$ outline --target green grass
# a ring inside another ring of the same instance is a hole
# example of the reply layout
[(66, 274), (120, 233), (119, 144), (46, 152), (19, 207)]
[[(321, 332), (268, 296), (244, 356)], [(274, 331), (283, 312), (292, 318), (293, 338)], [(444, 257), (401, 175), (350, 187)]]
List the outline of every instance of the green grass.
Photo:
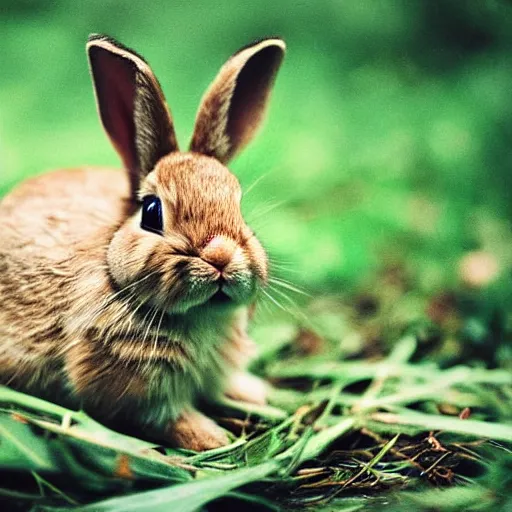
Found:
[[(243, 210), (271, 254), (274, 274), (292, 284), (270, 291), (274, 300), (262, 304), (251, 332), (262, 350), (252, 369), (274, 385), (269, 406), (257, 407), (226, 401), (211, 408), (210, 414), (234, 434), (231, 447), (205, 454), (175, 452), (112, 432), (85, 416), (3, 388), (0, 392), (0, 484), (3, 503), (8, 509), (163, 510), (219, 510), (231, 506), (252, 510), (312, 507), (316, 510), (508, 510), (511, 504), (512, 389), (511, 174), (512, 109), (510, 99), (511, 5), (503, 1), (461, 2), (454, 0), (423, 2), (345, 0), (232, 2), (127, 2), (112, 0), (33, 2), (3, 1), (0, 19), (0, 196), (26, 177), (57, 167), (120, 165), (97, 120), (83, 46), (89, 32), (106, 32), (140, 51), (153, 66), (171, 106), (181, 144), (185, 147), (201, 95), (225, 59), (237, 48), (260, 36), (280, 34), (290, 48), (277, 82), (267, 124), (256, 142), (231, 165), (246, 191)], [(471, 284), (491, 260), (498, 268), (478, 285)]]
[[(434, 325), (425, 314), (424, 323), (412, 328), (408, 317), (401, 318), (399, 299), (391, 309), (380, 309), (390, 288), (382, 281), (370, 297), (378, 307), (370, 313), (361, 307), (363, 297), (322, 297), (325, 316), (315, 322), (290, 320), (284, 314), (275, 332), (282, 335), (270, 340), (267, 322), (253, 332), (264, 348), (253, 369), (274, 383), (267, 407), (226, 400), (212, 408), (209, 413), (234, 435), (232, 445), (200, 454), (163, 448), (110, 431), (81, 412), (72, 411), (5, 388), (0, 389), (1, 466), (8, 471), (0, 492), (11, 503), (34, 505), (36, 510), (128, 511), (133, 510), (218, 510), (227, 504), (252, 510), (281, 510), (312, 506), (320, 510), (368, 510), (381, 508), (384, 501), (390, 510), (413, 506), (418, 510), (506, 510), (510, 503), (509, 470), (512, 459), (512, 374), (509, 369), (486, 368), (484, 361), (468, 357), (465, 364), (446, 361), (445, 348), (468, 343), (463, 337), (464, 324), (473, 319), (461, 309), (453, 309), (451, 320)], [(349, 356), (336, 338), (339, 329), (331, 330), (335, 319), (346, 322), (343, 339), (365, 334), (368, 329), (383, 337), (378, 345), (373, 337), (366, 340)], [(391, 313), (396, 331), (403, 331), (401, 338), (385, 334)], [(307, 320), (314, 303), (296, 310)], [(454, 318), (458, 335), (452, 332)], [(370, 358), (364, 356), (368, 350), (374, 351)], [(464, 292), (458, 291), (461, 304)]]

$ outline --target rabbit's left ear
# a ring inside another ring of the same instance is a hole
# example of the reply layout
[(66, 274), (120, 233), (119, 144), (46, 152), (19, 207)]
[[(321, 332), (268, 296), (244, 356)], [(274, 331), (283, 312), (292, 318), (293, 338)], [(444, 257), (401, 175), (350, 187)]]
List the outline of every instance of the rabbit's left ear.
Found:
[(190, 150), (217, 158), (221, 163), (226, 163), (253, 138), (263, 118), (271, 90), (286, 49), (285, 43), (280, 39), (266, 39), (244, 48), (232, 56), (223, 67), (203, 97), (196, 119)]
[(88, 39), (87, 48), (94, 85), (98, 108), (102, 123), (114, 146), (121, 157), (129, 174), (133, 197), (137, 196), (139, 185), (143, 178), (152, 170), (159, 159), (173, 151), (177, 151), (178, 147), (171, 117), (158, 81), (147, 63), (140, 55), (111, 38), (106, 36), (93, 34)]

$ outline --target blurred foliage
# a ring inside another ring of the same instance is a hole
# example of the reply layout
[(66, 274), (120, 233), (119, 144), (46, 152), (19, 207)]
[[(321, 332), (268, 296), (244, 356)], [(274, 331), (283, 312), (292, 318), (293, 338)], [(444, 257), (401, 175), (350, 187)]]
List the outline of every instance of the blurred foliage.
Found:
[[(240, 437), (231, 447), (209, 454), (160, 454), (146, 443), (108, 431), (83, 415), (0, 389), (1, 472), (6, 478), (0, 492), (14, 503), (65, 506), (94, 502), (94, 510), (125, 510), (145, 504), (190, 511), (221, 495), (208, 511), (240, 503), (248, 510), (315, 505), (320, 510), (433, 510), (510, 509), (512, 273), (512, 100), (512, 3), (502, 0), (380, 0), (291, 0), (251, 2), (72, 0), (0, 0), (0, 196), (26, 177), (54, 168), (87, 165), (120, 165), (97, 119), (83, 45), (89, 32), (109, 33), (147, 58), (163, 85), (183, 148), (187, 145), (200, 97), (228, 56), (253, 39), (276, 34), (287, 40), (288, 54), (277, 82), (266, 125), (255, 142), (231, 166), (248, 192), (243, 202), (247, 218), (269, 250), (279, 280), (271, 284), (271, 316), (263, 309), (253, 333), (263, 350), (253, 369), (275, 383), (271, 406), (257, 410), (226, 402), (215, 417)], [(406, 492), (381, 494), (376, 491), (406, 488)], [(296, 285), (313, 297), (297, 293)]]

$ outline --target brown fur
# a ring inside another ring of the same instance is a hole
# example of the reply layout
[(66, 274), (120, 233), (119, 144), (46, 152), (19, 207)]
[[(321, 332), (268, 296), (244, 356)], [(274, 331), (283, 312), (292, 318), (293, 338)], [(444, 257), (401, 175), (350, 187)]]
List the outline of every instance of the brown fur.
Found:
[[(86, 169), (53, 172), (27, 181), (0, 202), (0, 219), (3, 229), (0, 257), (0, 382), (67, 405), (85, 407), (90, 413), (114, 425), (131, 423), (174, 444), (194, 449), (212, 448), (228, 441), (220, 428), (192, 408), (198, 398), (214, 399), (222, 392), (251, 399), (248, 389), (229, 389), (230, 385), (241, 388), (256, 385), (255, 377), (245, 378), (242, 372), (255, 347), (246, 334), (248, 310), (267, 278), (267, 261), (263, 248), (243, 220), (240, 210), (241, 191), (237, 179), (216, 159), (203, 154), (199, 145), (190, 153), (178, 153), (173, 127), (158, 83), (147, 63), (136, 53), (103, 36), (93, 36), (88, 47), (102, 122), (127, 167), (127, 172)], [(212, 135), (230, 141), (229, 155), (248, 137), (230, 132), (225, 121), (215, 116), (230, 116), (229, 104), (218, 111), (199, 112), (200, 124), (195, 131), (203, 139), (210, 125)], [(141, 228), (141, 206), (135, 201), (149, 195), (157, 196), (162, 203), (163, 231), (159, 235)], [(244, 50), (230, 60), (231, 75), (241, 74), (250, 57), (267, 48), (276, 47), (282, 54), (283, 44), (275, 40)], [(208, 103), (226, 104), (221, 85), (224, 80), (232, 88), (232, 80), (222, 71), (208, 95)], [(275, 58), (269, 65), (272, 71), (261, 70), (265, 78), (259, 98), (268, 97), (269, 77), (276, 72)], [(252, 134), (254, 119), (262, 118), (260, 110), (248, 119), (250, 126), (240, 130)], [(259, 385), (256, 400), (261, 403), (263, 386)], [(213, 300), (220, 293), (227, 304)]]

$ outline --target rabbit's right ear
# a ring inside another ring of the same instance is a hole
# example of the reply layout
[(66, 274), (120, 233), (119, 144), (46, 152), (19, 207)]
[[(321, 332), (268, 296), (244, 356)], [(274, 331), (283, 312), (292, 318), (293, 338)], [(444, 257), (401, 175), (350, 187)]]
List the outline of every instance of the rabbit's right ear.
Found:
[(174, 128), (160, 85), (146, 61), (139, 55), (109, 37), (94, 34), (88, 37), (87, 49), (99, 114), (103, 125), (112, 142), (123, 161), (129, 173), (133, 197), (136, 197), (140, 182), (154, 167), (160, 158), (178, 149)]
[(196, 119), (190, 150), (217, 158), (221, 162), (225, 164), (252, 139), (262, 122), (274, 81), (284, 56), (286, 48), (284, 41), (278, 38), (262, 40), (243, 48), (232, 56), (222, 68), (202, 99)]

